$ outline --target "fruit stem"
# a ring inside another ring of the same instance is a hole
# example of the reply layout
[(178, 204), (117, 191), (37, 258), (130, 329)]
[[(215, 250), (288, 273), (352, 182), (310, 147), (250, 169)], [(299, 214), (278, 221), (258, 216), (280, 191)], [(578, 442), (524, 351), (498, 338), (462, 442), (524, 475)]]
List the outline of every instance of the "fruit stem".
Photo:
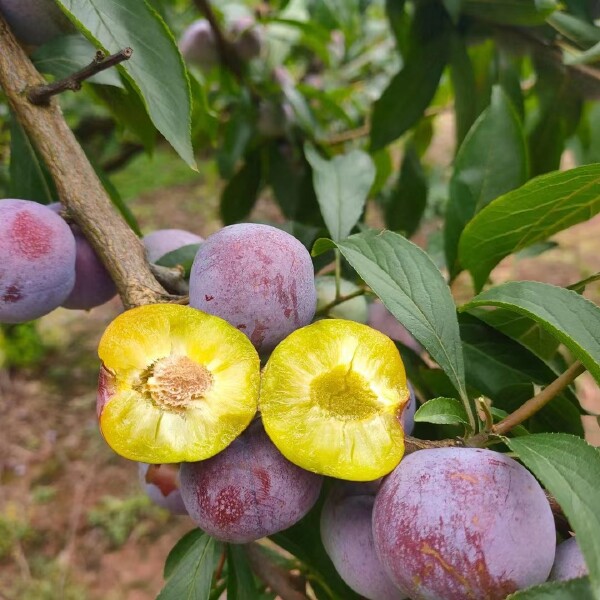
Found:
[(315, 313), (315, 316), (327, 316), (330, 310), (343, 303), (354, 298), (364, 295), (368, 292), (364, 289), (359, 289), (349, 294), (342, 296), (340, 296), (329, 303), (320, 309)]
[(559, 394), (566, 388), (580, 375), (585, 372), (586, 368), (581, 362), (576, 361), (563, 373), (556, 379), (537, 394), (528, 400), (516, 410), (494, 425), (488, 431), (482, 432), (474, 436), (467, 441), (467, 445), (477, 447), (485, 445), (492, 437), (504, 435), (511, 431), (515, 427), (534, 415), (546, 405), (551, 400)]
[(335, 297), (336, 301), (339, 301), (341, 295), (340, 291), (341, 281), (341, 254), (338, 248), (335, 251)]

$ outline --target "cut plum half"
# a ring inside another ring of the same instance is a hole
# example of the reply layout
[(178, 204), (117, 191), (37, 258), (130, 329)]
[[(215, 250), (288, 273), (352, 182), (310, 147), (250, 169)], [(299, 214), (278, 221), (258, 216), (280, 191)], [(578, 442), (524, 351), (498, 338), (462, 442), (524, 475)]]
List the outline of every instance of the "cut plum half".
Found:
[(102, 361), (98, 393), (98, 417), (103, 436), (114, 451), (128, 459), (155, 464), (205, 460), (223, 450), (246, 428), (256, 413), (260, 382), (260, 362), (257, 352), (246, 336), (222, 319), (186, 306), (170, 304), (156, 304), (131, 309), (115, 319), (105, 331), (99, 345), (99, 356)]
[(286, 458), (303, 468), (320, 474), (353, 481), (370, 481), (389, 473), (400, 461), (404, 453), (404, 434), (401, 422), (402, 409), (410, 397), (404, 367), (397, 348), (389, 338), (366, 325), (339, 319), (329, 319), (317, 322), (295, 331), (275, 348), (264, 369), (259, 406), (267, 434)]

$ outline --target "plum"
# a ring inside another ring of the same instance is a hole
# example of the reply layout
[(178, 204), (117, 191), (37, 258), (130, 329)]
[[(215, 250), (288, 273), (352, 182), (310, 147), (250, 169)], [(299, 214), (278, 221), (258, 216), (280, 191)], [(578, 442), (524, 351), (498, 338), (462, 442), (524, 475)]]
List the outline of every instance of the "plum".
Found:
[(208, 70), (215, 66), (218, 62), (218, 54), (216, 42), (214, 34), (209, 22), (205, 19), (200, 19), (193, 22), (183, 33), (179, 41), (179, 48), (182, 55), (189, 63), (194, 64), (204, 70)]
[[(77, 225), (73, 223), (69, 225), (76, 242), (75, 283), (70, 295), (61, 305), (65, 308), (72, 309), (89, 310), (110, 300), (116, 295), (116, 287), (108, 272), (80, 229)], [(63, 207), (59, 202), (47, 206), (59, 215)]]
[(316, 304), (316, 295), (313, 266), (309, 253), (297, 239), (282, 230), (266, 225), (245, 223), (228, 226), (207, 238), (196, 255), (190, 277), (190, 306), (223, 318), (246, 334), (260, 353), (270, 350), (293, 331), (308, 324), (314, 315)]
[(337, 484), (331, 491), (322, 509), (320, 524), (321, 538), (326, 551), (340, 576), (352, 590), (370, 600), (399, 600), (406, 597), (392, 582), (384, 570), (378, 558), (374, 547), (372, 525), (372, 515), (375, 495), (348, 495), (344, 485), (340, 489)]
[(70, 22), (53, 0), (0, 0), (0, 11), (20, 41), (32, 45), (42, 45), (54, 38), (71, 31)]
[(584, 558), (575, 537), (572, 537), (557, 546), (555, 560), (550, 575), (550, 580), (568, 580), (586, 576), (589, 572)]
[(441, 448), (418, 451), (407, 456), (384, 481), (376, 497), (373, 515), (373, 530), (376, 549), (381, 562), (394, 583), (410, 597), (426, 600), (502, 599), (514, 591), (546, 581), (554, 560), (556, 537), (552, 512), (543, 490), (533, 476), (516, 461), (504, 455), (484, 449), (466, 448)]
[(189, 514), (202, 530), (220, 540), (235, 543), (244, 543), (259, 539), (290, 527), (304, 516), (314, 505), (319, 495), (322, 483), (322, 477), (301, 469), (284, 458), (269, 439), (264, 430), (260, 421), (256, 419), (246, 431), (221, 453), (205, 461), (183, 464), (180, 471), (182, 497)]
[[(366, 324), (368, 317), (368, 309), (366, 300), (364, 295), (348, 300), (336, 306), (329, 311), (329, 315), (336, 318), (352, 320), (361, 323)], [(320, 310), (335, 300), (336, 292), (335, 278), (330, 276), (319, 276), (315, 278), (315, 282), (317, 293), (317, 310)], [(358, 291), (360, 288), (353, 283), (342, 279), (340, 282), (340, 295), (346, 296)]]
[(70, 228), (60, 217), (47, 207), (31, 201), (14, 199), (2, 199), (0, 203), (0, 254), (2, 261), (0, 268), (0, 322), (17, 323), (36, 319), (60, 306), (67, 298), (74, 287), (75, 277), (76, 243)]
[(187, 515), (187, 511), (184, 504), (181, 496), (179, 480), (179, 470), (178, 466), (172, 465), (149, 465), (145, 463), (138, 463), (138, 470), (140, 482), (149, 498), (157, 505), (168, 510), (173, 514), (178, 515)]
[(146, 250), (146, 254), (149, 262), (154, 263), (167, 254), (180, 248), (185, 246), (202, 243), (203, 238), (197, 235), (187, 231), (178, 229), (163, 229), (154, 231), (144, 236), (143, 241)]
[(372, 327), (380, 331), (392, 339), (400, 342), (418, 354), (424, 350), (421, 346), (408, 331), (387, 309), (380, 301), (377, 300), (369, 305), (369, 313), (368, 324)]
[(261, 28), (257, 26), (253, 17), (249, 16), (242, 16), (233, 21), (230, 31), (232, 35), (234, 48), (239, 56), (243, 61), (249, 61), (259, 56), (263, 45), (263, 33)]

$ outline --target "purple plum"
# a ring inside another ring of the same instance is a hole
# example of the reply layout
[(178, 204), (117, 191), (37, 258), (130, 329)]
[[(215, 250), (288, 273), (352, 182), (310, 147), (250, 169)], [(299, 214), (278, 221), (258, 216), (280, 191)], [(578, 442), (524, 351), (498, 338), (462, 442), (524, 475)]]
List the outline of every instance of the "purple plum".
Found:
[(550, 576), (550, 580), (570, 580), (588, 575), (588, 569), (584, 558), (575, 537), (571, 537), (557, 546), (555, 559)]
[(146, 254), (149, 262), (154, 263), (167, 254), (185, 246), (202, 243), (204, 238), (187, 231), (178, 229), (164, 229), (154, 231), (144, 236), (143, 241), (146, 250)]
[(138, 463), (138, 470), (140, 481), (148, 497), (157, 505), (168, 510), (175, 515), (187, 515), (187, 511), (184, 504), (181, 496), (179, 480), (179, 466), (170, 464), (166, 465), (150, 465), (143, 463)]
[(41, 45), (72, 30), (70, 22), (53, 0), (0, 0), (0, 11), (20, 41), (32, 45)]

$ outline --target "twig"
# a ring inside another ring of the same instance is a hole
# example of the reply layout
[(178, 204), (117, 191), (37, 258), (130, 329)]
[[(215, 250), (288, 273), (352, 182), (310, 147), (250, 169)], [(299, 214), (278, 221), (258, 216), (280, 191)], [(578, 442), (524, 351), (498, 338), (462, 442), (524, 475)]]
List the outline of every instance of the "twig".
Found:
[(449, 447), (463, 447), (464, 444), (461, 438), (438, 440), (435, 441), (418, 439), (411, 436), (405, 436), (404, 442), (405, 446), (405, 456), (421, 450)]
[(133, 52), (132, 48), (128, 47), (120, 51), (107, 57), (101, 50), (97, 51), (93, 60), (89, 65), (61, 80), (48, 84), (38, 85), (30, 89), (27, 94), (29, 101), (36, 105), (47, 105), (51, 97), (68, 90), (75, 91), (80, 90), (83, 82), (93, 76), (122, 62), (127, 60), (131, 57)]
[(185, 296), (189, 294), (189, 286), (184, 277), (184, 270), (180, 267), (174, 267), (172, 268), (154, 264), (150, 264), (150, 268), (157, 281), (170, 293), (180, 296)]
[(51, 101), (47, 106), (34, 106), (23, 93), (27, 90), (45, 83), (3, 19), (0, 15), (0, 86), (4, 91), (15, 116), (37, 148), (55, 182), (60, 200), (77, 223), (111, 275), (126, 308), (164, 301), (166, 292), (155, 279), (147, 263), (143, 246), (135, 234), (115, 210), (110, 199), (56, 103)]
[(352, 299), (366, 294), (368, 292), (364, 289), (360, 289), (347, 295), (341, 296), (339, 298), (335, 299), (320, 309), (315, 313), (315, 316), (326, 316), (330, 310), (343, 303)]
[(273, 592), (284, 600), (308, 600), (309, 597), (303, 592), (296, 589), (296, 583), (294, 575), (272, 562), (256, 543), (246, 544), (245, 549), (251, 568), (256, 574)]
[(144, 146), (137, 143), (129, 142), (122, 145), (120, 152), (115, 156), (108, 159), (102, 164), (102, 170), (106, 173), (111, 173), (127, 165), (129, 161), (144, 150)]
[(469, 439), (466, 444), (475, 447), (485, 445), (488, 440), (493, 436), (505, 435), (515, 427), (534, 415), (550, 401), (566, 388), (580, 375), (586, 370), (583, 364), (578, 361), (576, 361), (562, 374), (540, 392), (528, 400), (516, 410), (494, 425), (489, 431), (481, 433)]

